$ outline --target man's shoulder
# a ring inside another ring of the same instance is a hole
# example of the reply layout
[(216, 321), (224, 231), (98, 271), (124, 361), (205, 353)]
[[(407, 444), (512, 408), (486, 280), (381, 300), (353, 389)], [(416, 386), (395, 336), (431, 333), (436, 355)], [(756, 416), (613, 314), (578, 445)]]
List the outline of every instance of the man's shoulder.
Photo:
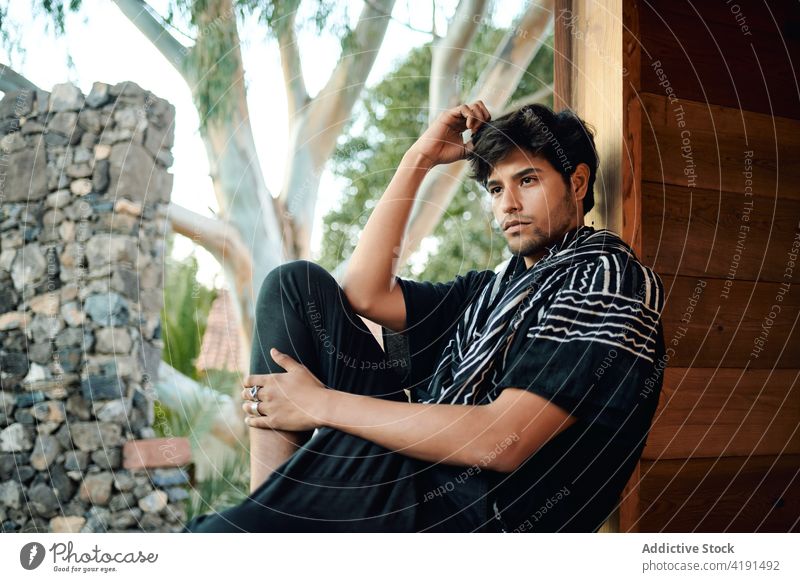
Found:
[(611, 250), (600, 254), (577, 271), (581, 272), (581, 277), (573, 277), (570, 281), (576, 291), (589, 295), (606, 296), (610, 299), (626, 300), (639, 302), (647, 309), (660, 315), (664, 306), (664, 285), (660, 276), (650, 267), (642, 263), (634, 254), (616, 250)]

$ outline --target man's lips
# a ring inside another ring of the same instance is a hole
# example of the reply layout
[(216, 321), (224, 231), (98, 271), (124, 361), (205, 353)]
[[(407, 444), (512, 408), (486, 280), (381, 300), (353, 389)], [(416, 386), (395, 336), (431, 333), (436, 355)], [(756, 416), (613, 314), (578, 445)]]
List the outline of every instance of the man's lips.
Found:
[(519, 225), (525, 225), (530, 223), (528, 222), (520, 221), (516, 220), (513, 220), (509, 221), (504, 225), (503, 230), (506, 231), (510, 228)]

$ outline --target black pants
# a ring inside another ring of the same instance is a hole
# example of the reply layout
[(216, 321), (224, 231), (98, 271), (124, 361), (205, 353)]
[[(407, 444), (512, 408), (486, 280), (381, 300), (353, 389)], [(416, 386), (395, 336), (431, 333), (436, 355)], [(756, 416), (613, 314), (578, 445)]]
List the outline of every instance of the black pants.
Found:
[[(336, 429), (321, 428), (240, 505), (194, 518), (185, 525), (186, 532), (383, 531), (494, 531), (494, 522), (487, 513), (486, 476), (472, 468), (420, 461)], [(408, 362), (389, 359), (362, 320), (354, 313), (343, 291), (331, 274), (312, 261), (294, 260), (275, 268), (264, 280), (258, 297), (251, 366), (251, 374), (285, 372), (269, 356), (271, 346), (305, 364), (325, 385), (335, 389), (389, 400), (408, 401), (402, 382), (409, 371)]]

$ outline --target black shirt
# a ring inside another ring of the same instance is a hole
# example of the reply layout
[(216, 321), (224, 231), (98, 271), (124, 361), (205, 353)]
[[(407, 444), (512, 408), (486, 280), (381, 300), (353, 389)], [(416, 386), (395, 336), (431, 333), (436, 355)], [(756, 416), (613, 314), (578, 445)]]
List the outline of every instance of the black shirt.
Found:
[[(485, 470), (489, 480), (489, 507), (493, 509), (499, 531), (536, 532), (564, 531), (595, 532), (612, 513), (644, 447), (663, 380), (664, 343), (660, 316), (654, 324), (648, 357), (640, 357), (624, 347), (641, 339), (616, 323), (626, 317), (617, 310), (639, 302), (649, 315), (660, 314), (663, 304), (663, 285), (655, 273), (634, 260), (625, 263), (603, 260), (573, 277), (576, 290), (583, 278), (581, 294), (571, 293), (586, 304), (569, 304), (569, 313), (560, 308), (563, 295), (555, 293), (551, 305), (526, 319), (503, 358), (501, 387), (523, 388), (547, 398), (577, 418), (576, 422), (548, 441), (511, 474)], [(485, 285), (491, 285), (497, 275), (493, 270), (471, 271), (446, 283), (417, 282), (397, 277), (405, 299), (407, 325), (403, 335), (407, 342), (410, 371), (407, 379), (413, 401), (424, 390), (457, 323)], [(583, 335), (581, 317), (597, 319), (596, 328)], [(603, 286), (608, 293), (611, 280), (611, 299), (598, 302)]]

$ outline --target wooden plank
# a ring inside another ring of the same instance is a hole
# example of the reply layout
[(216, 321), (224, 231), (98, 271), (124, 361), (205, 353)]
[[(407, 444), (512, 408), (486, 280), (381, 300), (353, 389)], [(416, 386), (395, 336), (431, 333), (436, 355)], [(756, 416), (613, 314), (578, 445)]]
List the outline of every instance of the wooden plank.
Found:
[(622, 232), (622, 181), (621, 170), (623, 145), (622, 62), (622, 0), (608, 0), (602, 4), (588, 0), (573, 0), (557, 4), (554, 24), (555, 74), (555, 104), (568, 106), (595, 129), (594, 139), (600, 162), (594, 187), (595, 206), (585, 217), (586, 224), (618, 232)]
[(800, 488), (797, 483), (800, 470), (800, 455), (784, 455), (779, 457), (765, 456), (741, 457), (728, 457), (712, 459), (641, 461), (642, 477), (640, 483), (640, 499), (642, 514), (638, 527), (641, 532), (781, 532), (800, 531)]
[(554, 80), (553, 102), (555, 112), (570, 107), (572, 91), (572, 35), (567, 25), (568, 19), (572, 11), (572, 0), (554, 0), (554, 60), (553, 64)]
[[(640, 92), (641, 46), (639, 39), (639, 18), (637, 2), (624, 2), (622, 10), (622, 92), (623, 140), (621, 154), (621, 170), (620, 174), (622, 194), (621, 236), (633, 249), (637, 256), (641, 257), (643, 247), (641, 169), (642, 159), (641, 120), (642, 108), (638, 96)], [(618, 531), (638, 531), (639, 501), (638, 491), (641, 461), (638, 461), (622, 492), (618, 507), (614, 514), (614, 523), (609, 525), (609, 530)]]
[[(785, 1), (778, 4), (790, 15), (786, 20), (769, 22), (763, 3), (752, 0), (737, 1), (747, 19), (753, 21), (761, 17), (759, 28), (748, 34), (741, 29), (729, 7), (718, 3), (660, 1), (640, 3), (640, 38), (643, 44), (642, 75), (642, 90), (660, 94), (660, 80), (650, 65), (657, 60), (668, 76), (670, 84), (680, 99), (689, 99), (799, 119), (800, 107), (791, 55), (798, 54), (800, 47), (797, 35), (790, 33), (797, 24), (796, 4), (794, 11), (789, 11)], [(706, 10), (716, 17), (712, 20), (706, 18)], [(724, 12), (728, 11), (726, 24)]]
[(641, 47), (639, 40), (638, 17), (638, 4), (634, 2), (626, 2), (623, 8), (623, 53), (622, 57), (623, 73), (623, 152), (621, 173), (622, 187), (622, 227), (621, 236), (641, 258), (643, 245), (642, 222), (643, 206), (641, 185), (642, 167), (642, 105), (639, 97), (640, 89)]
[(682, 118), (689, 130), (706, 131), (717, 134), (720, 141), (733, 137), (745, 137), (767, 144), (769, 150), (774, 151), (776, 143), (784, 154), (795, 152), (800, 145), (800, 120), (792, 118), (776, 116), (688, 99), (680, 99), (678, 104), (672, 102), (662, 93), (643, 92), (637, 95), (646, 113), (646, 125), (658, 134), (665, 129), (684, 129), (677, 127), (676, 107), (682, 107)]
[(789, 454), (800, 454), (800, 387), (797, 382), (800, 370), (762, 369), (745, 370), (726, 368), (666, 368), (658, 409), (642, 457), (651, 460), (657, 459)]
[[(800, 199), (800, 145), (796, 136), (800, 130), (800, 122), (785, 118), (770, 119), (768, 123), (759, 115), (723, 107), (709, 108), (705, 105), (682, 101), (665, 110), (666, 98), (646, 96), (642, 100), (645, 110), (642, 115), (642, 180), (678, 186), (732, 192), (744, 192), (748, 187), (765, 196)], [(675, 111), (675, 107), (683, 107), (683, 113)]]
[(653, 267), (659, 274), (671, 274), (739, 280), (782, 282), (786, 280), (787, 251), (800, 233), (800, 200), (755, 194), (751, 196), (735, 193), (689, 188), (645, 182), (642, 186), (643, 204), (643, 219), (642, 230), (646, 235), (643, 242), (642, 260)]
[(632, 474), (625, 486), (621, 495), (618, 511), (618, 532), (638, 532), (640, 521), (640, 498), (639, 491), (641, 476), (641, 467), (642, 461), (640, 460), (636, 465)]
[(795, 284), (787, 289), (784, 283), (736, 281), (729, 285), (727, 280), (666, 275), (662, 277), (667, 297), (665, 308), (662, 315), (668, 367), (796, 368), (800, 357), (800, 328), (797, 324), (800, 313), (800, 292)]

